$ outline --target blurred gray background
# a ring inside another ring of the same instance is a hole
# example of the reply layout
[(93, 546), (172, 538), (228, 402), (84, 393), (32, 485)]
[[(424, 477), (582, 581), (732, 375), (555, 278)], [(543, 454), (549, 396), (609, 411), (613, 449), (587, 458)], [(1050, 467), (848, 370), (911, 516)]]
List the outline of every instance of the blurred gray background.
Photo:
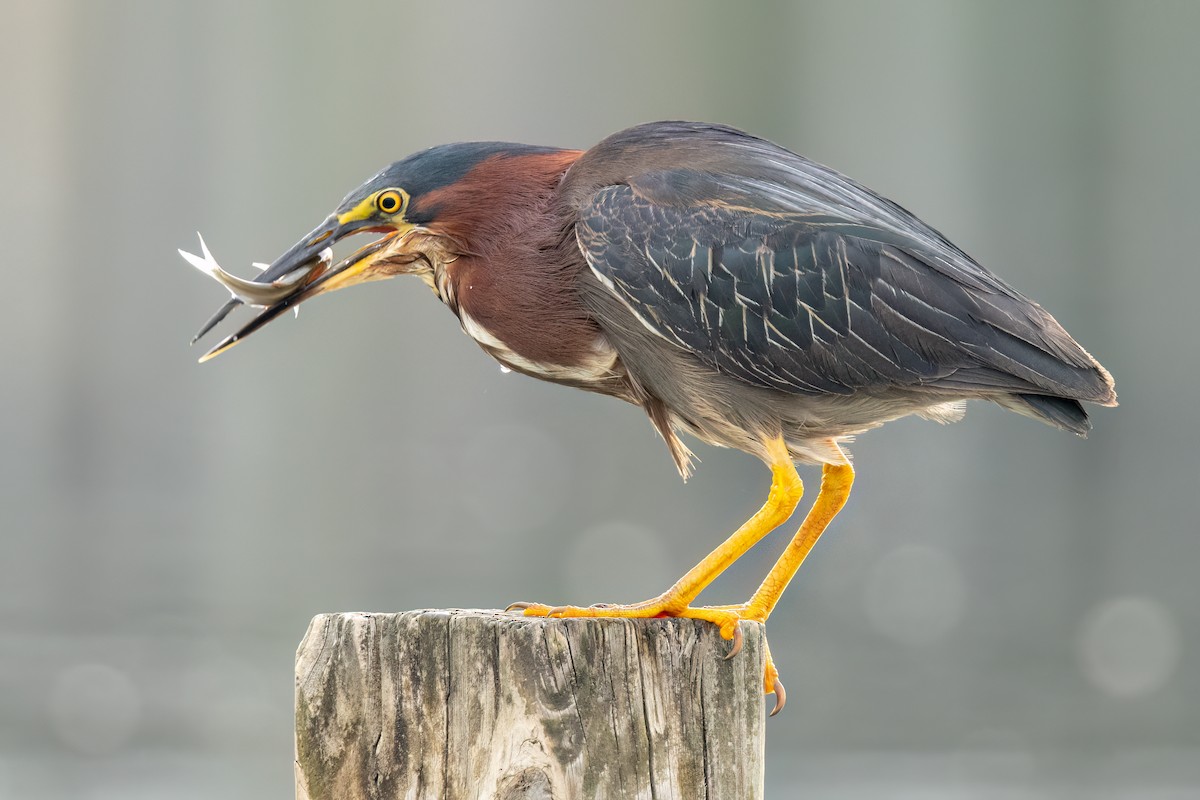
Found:
[[(269, 261), (324, 217), (346, 192), (389, 161), (452, 140), (499, 139), (584, 147), (629, 124), (661, 118), (706, 119), (746, 128), (850, 174), (915, 211), (1049, 310), (1115, 374), (1123, 406), (1098, 412), (1086, 442), (979, 403), (952, 429), (908, 419), (862, 437), (856, 446), (856, 494), (771, 618), (771, 644), (790, 691), (788, 711), (768, 724), (770, 797), (1200, 797), (1200, 549), (1195, 302), (1200, 123), (1200, 4), (1147, 2), (675, 3), (542, 4), (5, 1), (0, 70), (0, 226), (7, 286), (0, 295), (0, 798), (282, 798), (292, 796), (292, 657), (310, 616), (321, 611), (500, 606), (517, 599), (583, 603), (642, 599), (663, 589), (760, 504), (769, 474), (749, 456), (699, 446), (700, 472), (685, 487), (641, 412), (616, 402), (501, 373), (415, 280), (370, 285), (316, 301), (215, 362), (198, 367), (187, 340), (226, 294), (175, 255), (202, 231), (224, 266), (248, 275), (250, 260)], [(785, 542), (784, 532), (766, 541), (704, 596), (723, 603), (745, 599)]]

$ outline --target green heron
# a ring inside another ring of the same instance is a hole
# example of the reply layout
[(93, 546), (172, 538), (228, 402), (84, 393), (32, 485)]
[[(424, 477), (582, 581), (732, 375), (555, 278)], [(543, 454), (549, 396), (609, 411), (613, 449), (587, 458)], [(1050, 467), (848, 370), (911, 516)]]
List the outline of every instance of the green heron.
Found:
[[(773, 475), (769, 496), (758, 512), (662, 595), (633, 605), (581, 607), (515, 603), (526, 615), (565, 617), (684, 617), (711, 621), (738, 650), (740, 620), (765, 622), (802, 562), (847, 499), (855, 475), (843, 443), (853, 435), (910, 414), (945, 423), (962, 418), (965, 399), (983, 399), (1083, 437), (1091, 426), (1081, 401), (1114, 406), (1113, 378), (1052, 317), (912, 214), (839, 173), (744, 132), (710, 123), (657, 122), (618, 132), (586, 151), (496, 142), (448, 144), (417, 153), (386, 168), (349, 194), (335, 212), (250, 282), (228, 286), (234, 295), (196, 338), (242, 301), (267, 309), (203, 356), (215, 357), (290, 307), (330, 290), (402, 274), (417, 275), (457, 317), (464, 331), (503, 366), (526, 375), (620, 398), (645, 410), (685, 480), (693, 457), (679, 434), (758, 456)], [(803, 493), (795, 462), (822, 465), (821, 489), (797, 533), (748, 602), (737, 606), (699, 607), (692, 602), (722, 571), (793, 514)], [(362, 232), (385, 234), (334, 266), (327, 247), (344, 236)], [(763, 684), (781, 709), (785, 696), (769, 652)]]

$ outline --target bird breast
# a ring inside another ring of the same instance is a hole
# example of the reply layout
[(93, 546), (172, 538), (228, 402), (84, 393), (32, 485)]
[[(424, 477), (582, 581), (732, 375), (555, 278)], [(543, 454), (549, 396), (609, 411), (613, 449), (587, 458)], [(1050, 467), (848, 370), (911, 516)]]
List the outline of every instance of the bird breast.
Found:
[(479, 344), (481, 348), (504, 367), (553, 382), (590, 383), (599, 383), (613, 378), (617, 363), (617, 352), (601, 332), (596, 335), (589, 349), (577, 363), (566, 364), (528, 358), (520, 354), (468, 313), (460, 307), (457, 311), (464, 332)]
[(470, 255), (432, 259), (432, 284), (437, 295), (458, 316), (463, 331), (504, 367), (541, 379), (604, 391), (606, 387), (615, 390), (623, 375), (616, 349), (579, 300), (575, 286), (576, 276), (583, 270), (582, 257), (575, 249), (571, 259), (556, 259), (557, 268), (548, 269), (534, 257), (548, 250), (538, 245), (540, 237), (515, 237), (507, 247), (484, 256)]

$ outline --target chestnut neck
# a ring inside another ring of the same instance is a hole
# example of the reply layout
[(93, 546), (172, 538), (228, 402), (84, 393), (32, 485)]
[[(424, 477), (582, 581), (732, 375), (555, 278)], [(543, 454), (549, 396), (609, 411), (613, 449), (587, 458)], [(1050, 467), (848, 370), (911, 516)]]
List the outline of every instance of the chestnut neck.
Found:
[(602, 334), (579, 297), (579, 277), (587, 267), (575, 241), (574, 218), (556, 198), (563, 174), (581, 153), (566, 151), (493, 157), (483, 160), (452, 186), (432, 192), (422, 200), (439, 208), (430, 229), (451, 241), (452, 257), (441, 269), (442, 298), (460, 317), (465, 316), (527, 362), (556, 367), (581, 365), (594, 358)]

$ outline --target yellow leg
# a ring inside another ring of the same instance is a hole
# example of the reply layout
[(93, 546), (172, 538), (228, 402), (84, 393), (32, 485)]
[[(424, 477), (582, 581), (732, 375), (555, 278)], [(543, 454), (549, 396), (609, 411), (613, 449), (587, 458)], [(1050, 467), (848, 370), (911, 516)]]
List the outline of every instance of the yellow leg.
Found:
[[(650, 600), (629, 605), (581, 607), (569, 606), (552, 607), (534, 603), (514, 603), (509, 609), (521, 609), (529, 616), (578, 617), (648, 617), (671, 616), (705, 620), (717, 625), (723, 638), (735, 640), (729, 656), (737, 653), (741, 646), (739, 623), (744, 620), (765, 623), (789, 583), (825, 529), (846, 503), (855, 473), (850, 465), (824, 465), (819, 494), (796, 535), (748, 602), (734, 606), (694, 607), (689, 605), (720, 573), (793, 513), (802, 495), (803, 487), (782, 440), (778, 439), (769, 444), (773, 477), (770, 494), (761, 509), (735, 533), (661, 595)], [(768, 647), (764, 680), (764, 690), (777, 696), (772, 716), (784, 708), (785, 694)]]
[(744, 617), (765, 622), (778, 602), (783, 592), (825, 529), (845, 504), (850, 492), (854, 477), (854, 470), (849, 464), (841, 465), (826, 464), (823, 468), (822, 481), (818, 496), (796, 535), (787, 547), (746, 606)]
[[(825, 529), (844, 505), (849, 495), (854, 476), (853, 468), (848, 465), (825, 465), (818, 496), (795, 537), (789, 544), (749, 602), (739, 606), (718, 606), (693, 609), (695, 616), (708, 619), (721, 626), (723, 636), (736, 635), (735, 641), (729, 655), (735, 655), (741, 648), (740, 632), (728, 622), (730, 615), (739, 620), (749, 620), (765, 623), (789, 583)], [(785, 706), (786, 696), (775, 665), (767, 647), (764, 681), (765, 692), (776, 694), (776, 704), (770, 715), (775, 716)]]
[(790, 517), (801, 499), (803, 487), (783, 441), (780, 437), (768, 444), (773, 480), (767, 500), (754, 516), (660, 596), (649, 600), (629, 605), (581, 607), (567, 606), (554, 607), (531, 603), (514, 603), (509, 609), (521, 609), (528, 616), (583, 617), (632, 617), (641, 618), (667, 616), (708, 619), (720, 625), (725, 639), (733, 638), (738, 617), (733, 611), (716, 615), (710, 610), (692, 609), (689, 604), (720, 574), (755, 544)]

